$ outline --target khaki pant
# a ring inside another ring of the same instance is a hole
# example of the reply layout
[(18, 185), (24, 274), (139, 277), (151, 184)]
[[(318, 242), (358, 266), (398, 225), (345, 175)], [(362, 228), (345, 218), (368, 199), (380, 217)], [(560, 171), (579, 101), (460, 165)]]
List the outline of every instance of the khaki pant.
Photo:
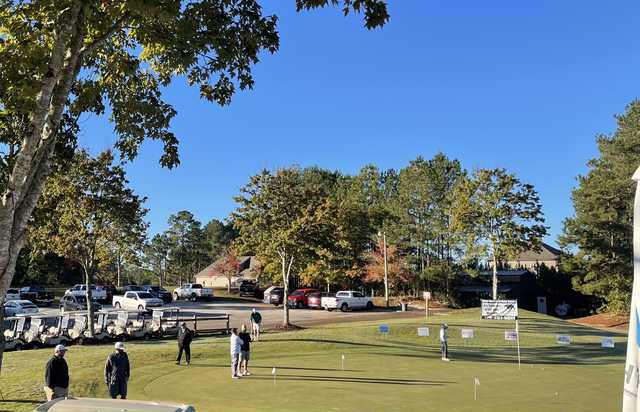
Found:
[(56, 387), (52, 389), (46, 386), (45, 385), (44, 389), (47, 399), (47, 401), (50, 401), (54, 399), (60, 398), (64, 398), (68, 397), (68, 388)]

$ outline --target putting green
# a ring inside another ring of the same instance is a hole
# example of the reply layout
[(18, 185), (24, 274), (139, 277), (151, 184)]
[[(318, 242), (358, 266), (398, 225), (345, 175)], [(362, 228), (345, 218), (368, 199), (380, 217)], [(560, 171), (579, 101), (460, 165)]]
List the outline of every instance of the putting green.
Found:
[[(264, 335), (266, 340), (252, 345), (251, 377), (235, 380), (230, 379), (228, 338), (198, 339), (191, 348), (194, 355), (191, 367), (177, 366), (172, 362), (175, 351), (175, 342), (130, 343), (128, 348), (133, 367), (129, 398), (191, 403), (199, 412), (212, 411), (444, 411), (612, 411), (620, 409), (625, 346), (623, 335), (615, 335), (616, 349), (600, 348), (600, 338), (612, 334), (525, 312), (521, 322), (522, 364), (518, 370), (515, 344), (504, 341), (504, 330), (512, 328), (514, 323), (480, 321), (476, 309), (431, 318), (429, 325), (415, 318), (386, 322), (392, 330), (386, 339), (377, 333), (377, 323), (342, 324), (290, 333)], [(39, 394), (39, 389), (32, 390), (35, 381), (39, 384), (42, 366), (49, 355), (39, 351), (7, 353), (6, 368), (0, 381), (5, 397), (31, 399)], [(103, 347), (73, 347), (68, 356), (72, 377), (72, 393), (76, 395), (106, 396), (101, 380), (102, 361), (110, 349)], [(441, 361), (436, 337), (438, 325), (443, 321), (449, 323), (451, 363)], [(460, 339), (461, 327), (475, 327), (475, 339), (468, 341)], [(572, 344), (566, 347), (555, 343), (558, 332), (572, 336)], [(415, 328), (426, 325), (431, 327), (431, 337), (418, 337)], [(32, 410), (33, 404), (14, 404), (6, 410)], [(474, 380), (477, 376), (480, 382), (474, 401)], [(0, 410), (12, 404), (0, 403)], [(276, 366), (276, 382), (271, 372)]]

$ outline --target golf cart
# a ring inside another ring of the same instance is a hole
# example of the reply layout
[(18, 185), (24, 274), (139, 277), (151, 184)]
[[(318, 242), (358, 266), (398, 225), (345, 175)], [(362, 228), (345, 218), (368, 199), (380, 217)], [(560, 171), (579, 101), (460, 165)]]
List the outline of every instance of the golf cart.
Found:
[(177, 307), (163, 307), (165, 308), (154, 309), (152, 313), (151, 329), (151, 333), (156, 337), (173, 336), (177, 335), (179, 324), (179, 313), (180, 309)]
[(7, 318), (3, 320), (4, 348), (6, 350), (21, 350), (25, 347), (25, 343), (23, 335), (24, 331), (29, 329), (30, 321), (30, 316), (17, 316)]
[(145, 311), (116, 311), (117, 317), (115, 324), (114, 333), (115, 337), (122, 339), (126, 339), (130, 338), (132, 339), (145, 338), (149, 335), (149, 331), (147, 329), (148, 319)]
[(63, 316), (57, 315), (36, 315), (31, 317), (31, 324), (29, 329), (25, 334), (26, 342), (36, 347), (43, 346), (54, 346), (58, 344), (67, 344), (71, 340), (67, 335), (68, 318), (63, 326)]

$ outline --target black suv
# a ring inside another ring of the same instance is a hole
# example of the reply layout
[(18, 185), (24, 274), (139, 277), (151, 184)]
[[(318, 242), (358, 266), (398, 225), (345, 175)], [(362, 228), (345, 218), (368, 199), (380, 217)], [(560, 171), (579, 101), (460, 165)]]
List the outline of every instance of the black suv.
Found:
[(259, 288), (257, 282), (254, 280), (243, 280), (240, 285), (239, 290), (239, 295), (242, 296), (247, 296), (258, 297), (259, 292)]
[(163, 288), (159, 286), (151, 285), (144, 285), (141, 290), (148, 292), (153, 296), (160, 299), (165, 303), (171, 303), (173, 299), (171, 293)]

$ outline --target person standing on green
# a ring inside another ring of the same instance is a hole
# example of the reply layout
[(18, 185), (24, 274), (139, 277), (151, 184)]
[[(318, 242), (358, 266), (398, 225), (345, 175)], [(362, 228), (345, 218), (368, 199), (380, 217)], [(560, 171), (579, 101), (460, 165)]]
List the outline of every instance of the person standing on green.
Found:
[(261, 315), (254, 307), (250, 316), (250, 317), (252, 328), (252, 340), (255, 341), (259, 341), (260, 335), (260, 327), (262, 319)]

